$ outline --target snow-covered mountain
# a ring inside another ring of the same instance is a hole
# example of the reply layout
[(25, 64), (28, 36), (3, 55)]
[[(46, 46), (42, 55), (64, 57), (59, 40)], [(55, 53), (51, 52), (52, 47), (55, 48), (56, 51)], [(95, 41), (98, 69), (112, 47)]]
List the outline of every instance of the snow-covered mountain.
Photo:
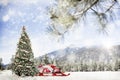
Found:
[(51, 52), (47, 54), (47, 57), (46, 56), (46, 55), (45, 55), (41, 57), (39, 57), (40, 63), (40, 64), (43, 63), (52, 63), (62, 68), (63, 70), (68, 71), (107, 71), (105, 70), (110, 71), (116, 71), (120, 70), (120, 45), (116, 45), (110, 48), (106, 48), (99, 46), (95, 46), (87, 48), (85, 47), (80, 48), (76, 47), (72, 48), (71, 47), (67, 47), (67, 48)]
[(70, 48), (70, 47), (60, 50), (55, 51), (47, 54), (48, 56), (49, 57), (54, 58), (61, 61), (66, 61), (70, 62), (68, 61), (76, 62), (82, 60), (86, 62), (87, 60), (87, 62), (94, 61), (104, 62), (108, 63), (106, 62), (110, 63), (109, 62), (120, 58), (120, 45), (115, 46), (111, 47), (113, 48), (107, 49), (103, 47), (98, 46), (100, 47), (93, 47), (85, 48), (87, 47), (80, 48), (76, 47), (74, 48)]

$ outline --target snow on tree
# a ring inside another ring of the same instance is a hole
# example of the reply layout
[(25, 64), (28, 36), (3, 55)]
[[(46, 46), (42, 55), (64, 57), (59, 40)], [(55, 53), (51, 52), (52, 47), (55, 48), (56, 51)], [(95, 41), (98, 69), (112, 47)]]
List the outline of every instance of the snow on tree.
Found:
[(0, 70), (4, 70), (4, 67), (2, 63), (2, 58), (0, 58)]
[(46, 64), (50, 64), (50, 60), (48, 56), (46, 54), (44, 57), (44, 63)]
[(118, 60), (115, 61), (114, 70), (117, 71), (120, 69), (120, 61)]
[(52, 62), (53, 65), (57, 65), (57, 63), (55, 59), (53, 59)]
[(34, 60), (34, 56), (32, 51), (31, 46), (30, 40), (25, 30), (25, 27), (23, 26), (21, 37), (20, 36), (19, 42), (17, 46), (17, 50), (14, 61), (13, 60), (12, 66), (12, 70), (16, 75), (23, 76), (34, 76), (37, 72), (37, 70), (35, 66)]
[(104, 63), (99, 63), (98, 66), (98, 71), (104, 71)]
[(47, 54), (45, 55), (44, 56), (40, 58), (39, 64), (45, 65), (53, 63), (52, 62), (52, 60)]
[[(71, 31), (70, 29), (74, 27), (76, 23), (79, 23), (83, 21), (87, 23), (89, 22), (88, 19), (92, 21), (92, 23), (97, 24), (95, 23), (99, 24), (95, 27), (98, 27), (99, 30), (105, 31), (106, 28), (107, 30), (107, 24), (112, 21), (116, 21), (115, 20), (118, 15), (116, 15), (116, 11), (119, 11), (119, 3), (120, 1), (118, 0), (55, 0), (56, 2), (50, 9), (50, 13), (49, 11), (51, 18), (50, 16), (51, 21), (51, 25), (48, 30), (54, 34), (60, 36), (60, 35), (64, 35), (66, 32)], [(91, 18), (88, 17), (91, 16)], [(77, 26), (78, 28), (78, 25)]]

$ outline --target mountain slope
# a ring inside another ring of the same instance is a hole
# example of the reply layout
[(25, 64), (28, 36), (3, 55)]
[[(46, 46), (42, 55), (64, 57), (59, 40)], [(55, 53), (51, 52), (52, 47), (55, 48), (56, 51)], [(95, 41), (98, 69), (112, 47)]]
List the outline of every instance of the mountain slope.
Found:
[[(47, 54), (48, 60), (51, 63), (55, 62), (55, 65), (59, 66), (63, 69), (67, 70), (68, 71), (76, 71), (83, 70), (88, 71), (103, 70), (116, 70), (120, 69), (120, 45), (116, 45), (109, 49), (108, 48), (104, 48), (99, 46), (99, 47), (96, 46), (88, 48), (85, 47), (81, 48), (76, 47), (74, 48), (70, 48), (70, 47), (63, 49), (52, 52)], [(39, 58), (42, 60), (44, 60), (44, 56), (43, 56)]]
[(105, 62), (105, 61), (109, 62), (110, 60), (114, 60), (118, 58), (120, 58), (120, 46), (115, 46), (110, 49), (106, 49), (102, 47), (98, 47), (84, 48), (86, 47), (82, 48), (69, 48), (69, 47), (62, 50), (55, 51), (47, 54), (50, 58), (51, 57), (61, 60), (60, 59), (64, 60), (62, 59), (67, 60), (70, 58), (75, 60), (76, 61), (80, 60), (89, 61), (89, 60), (98, 61)]

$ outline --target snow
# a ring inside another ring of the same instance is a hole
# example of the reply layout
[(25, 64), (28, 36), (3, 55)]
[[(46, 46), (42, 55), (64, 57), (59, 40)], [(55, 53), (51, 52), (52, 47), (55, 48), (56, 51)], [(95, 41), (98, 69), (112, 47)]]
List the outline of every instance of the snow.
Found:
[(53, 71), (52, 67), (51, 67), (47, 65), (44, 65), (46, 66), (41, 66), (43, 67), (39, 68), (39, 72), (40, 72), (44, 71), (42, 70), (46, 68), (48, 69), (52, 72)]
[[(26, 44), (26, 42), (22, 41), (22, 39), (19, 41), (24, 44)], [(22, 36), (24, 35), (26, 34), (22, 34)]]
[(67, 59), (69, 63), (74, 63), (75, 59), (76, 61), (76, 56), (77, 55), (73, 54), (73, 51), (72, 54), (68, 55), (67, 58)]
[(30, 52), (23, 49), (20, 49), (20, 51), (27, 53), (28, 53)]
[(13, 74), (12, 73), (10, 70), (3, 70), (5, 71), (0, 71), (0, 79), (3, 80), (77, 80), (75, 79), (84, 80), (120, 80), (120, 76), (119, 78), (120, 72), (70, 72), (70, 75), (68, 76), (62, 76), (64, 77), (58, 76), (59, 77), (55, 76), (54, 77), (52, 76), (42, 76), (28, 77), (19, 77)]

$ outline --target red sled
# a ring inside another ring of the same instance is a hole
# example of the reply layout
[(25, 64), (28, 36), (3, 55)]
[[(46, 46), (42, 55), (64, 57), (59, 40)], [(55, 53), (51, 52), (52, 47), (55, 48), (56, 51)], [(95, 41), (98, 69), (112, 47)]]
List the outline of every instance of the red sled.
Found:
[(41, 65), (37, 68), (39, 68), (39, 74), (38, 72), (37, 76), (69, 76), (70, 74), (71, 73), (65, 74), (65, 73), (61, 71), (61, 69), (53, 65), (44, 65), (46, 66)]

